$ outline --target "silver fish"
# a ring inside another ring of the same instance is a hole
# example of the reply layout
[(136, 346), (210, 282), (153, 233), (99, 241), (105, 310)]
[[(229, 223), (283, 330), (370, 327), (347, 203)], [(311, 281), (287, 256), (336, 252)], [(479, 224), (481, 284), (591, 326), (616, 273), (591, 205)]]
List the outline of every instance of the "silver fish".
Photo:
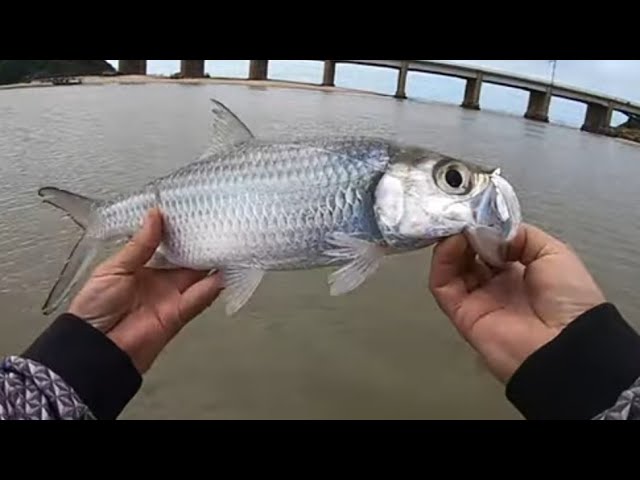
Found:
[(514, 236), (520, 222), (520, 207), (513, 189), (498, 171), (419, 147), (405, 146), (384, 139), (363, 137), (298, 139), (291, 141), (258, 140), (245, 124), (222, 103), (212, 100), (214, 134), (209, 149), (196, 161), (141, 187), (138, 191), (107, 200), (93, 199), (53, 187), (40, 188), (39, 194), (45, 201), (65, 211), (84, 230), (42, 308), (46, 315), (60, 306), (104, 242), (131, 237), (140, 227), (146, 211), (158, 206), (164, 215), (164, 239), (147, 266), (154, 268), (186, 268), (222, 272), (225, 283), (224, 299), (227, 315), (233, 315), (247, 303), (268, 271), (337, 267), (329, 276), (330, 295), (341, 295), (354, 290), (375, 272), (384, 257), (427, 247), (447, 236), (465, 232), (481, 257), (494, 266), (504, 265), (504, 245)]

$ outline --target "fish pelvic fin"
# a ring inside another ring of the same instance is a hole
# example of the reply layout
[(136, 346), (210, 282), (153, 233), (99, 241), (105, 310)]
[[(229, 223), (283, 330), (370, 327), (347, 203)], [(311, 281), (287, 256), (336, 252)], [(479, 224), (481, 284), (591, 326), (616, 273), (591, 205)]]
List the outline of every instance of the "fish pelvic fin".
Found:
[(85, 272), (96, 255), (100, 241), (86, 234), (90, 226), (91, 213), (100, 202), (96, 200), (61, 189), (54, 187), (43, 187), (38, 190), (38, 195), (42, 198), (44, 203), (50, 204), (66, 213), (73, 221), (83, 229), (83, 234), (71, 251), (57, 279), (41, 309), (45, 315), (49, 315), (59, 307), (66, 298), (79, 279)]
[(328, 242), (333, 246), (324, 254), (347, 261), (343, 267), (329, 275), (328, 280), (330, 288), (330, 296), (336, 296), (343, 295), (356, 289), (376, 272), (387, 253), (384, 247), (340, 232), (336, 232), (328, 237)]
[(79, 279), (87, 269), (96, 255), (98, 248), (98, 240), (89, 237), (83, 234), (71, 251), (55, 283), (42, 307), (43, 314), (48, 315), (55, 311), (66, 298)]
[(265, 274), (263, 270), (254, 268), (234, 267), (227, 267), (222, 270), (224, 285), (224, 290), (221, 295), (226, 307), (225, 309), (227, 316), (234, 316), (251, 298), (262, 281)]
[(42, 199), (43, 202), (54, 206), (64, 211), (76, 223), (81, 227), (86, 230), (88, 226), (91, 212), (98, 201), (87, 197), (54, 187), (43, 187), (38, 190), (38, 194)]

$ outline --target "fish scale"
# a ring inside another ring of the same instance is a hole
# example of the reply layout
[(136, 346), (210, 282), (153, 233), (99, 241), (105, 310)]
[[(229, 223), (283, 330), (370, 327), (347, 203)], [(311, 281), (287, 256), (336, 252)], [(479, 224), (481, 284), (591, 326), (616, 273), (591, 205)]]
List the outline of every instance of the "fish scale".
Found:
[[(165, 256), (173, 263), (195, 269), (211, 269), (233, 262), (239, 265), (275, 269), (307, 268), (311, 264), (326, 265), (334, 260), (321, 254), (328, 247), (321, 240), (327, 233), (336, 232), (365, 234), (372, 240), (380, 240), (372, 213), (372, 178), (380, 174), (371, 158), (381, 161), (389, 158), (387, 144), (376, 140), (371, 140), (350, 151), (352, 156), (331, 152), (341, 146), (327, 142), (329, 153), (318, 154), (317, 147), (296, 144), (247, 146), (230, 158), (224, 156), (210, 159), (205, 163), (188, 166), (147, 186), (138, 194), (105, 204), (96, 210), (103, 227), (96, 232), (96, 238), (107, 239), (125, 232), (131, 234), (139, 227), (145, 212), (159, 200), (167, 231), (164, 247)], [(253, 254), (258, 247), (269, 256)], [(272, 205), (269, 214), (265, 215), (264, 205)], [(319, 224), (305, 219), (323, 219)], [(303, 257), (305, 261), (298, 265), (295, 260)], [(316, 167), (310, 174), (310, 168), (303, 165)]]
[[(479, 227), (476, 245), (488, 252), (499, 251), (492, 243), (487, 249), (483, 242), (499, 242), (518, 226), (519, 206), (506, 181), (501, 181), (492, 173), (425, 149), (402, 147), (391, 141), (364, 137), (322, 137), (291, 140), (258, 140), (240, 119), (219, 102), (213, 101), (214, 134), (209, 148), (199, 159), (143, 186), (137, 191), (120, 195), (110, 200), (94, 200), (53, 187), (43, 187), (38, 193), (48, 202), (66, 211), (84, 230), (43, 306), (45, 313), (51, 312), (66, 296), (101, 244), (107, 241), (131, 236), (139, 229), (148, 210), (158, 206), (164, 218), (163, 240), (147, 266), (154, 268), (188, 268), (207, 271), (220, 270), (225, 278), (225, 300), (228, 314), (236, 313), (249, 299), (267, 271), (307, 269), (332, 265), (340, 268), (329, 276), (331, 295), (338, 295), (353, 290), (375, 271), (384, 255), (423, 248), (444, 236), (460, 232), (469, 227)], [(456, 187), (437, 184), (449, 162), (456, 168), (464, 168), (474, 183), (470, 192), (454, 192)], [(498, 204), (505, 208), (496, 213), (492, 207)], [(501, 193), (504, 201), (496, 203)]]

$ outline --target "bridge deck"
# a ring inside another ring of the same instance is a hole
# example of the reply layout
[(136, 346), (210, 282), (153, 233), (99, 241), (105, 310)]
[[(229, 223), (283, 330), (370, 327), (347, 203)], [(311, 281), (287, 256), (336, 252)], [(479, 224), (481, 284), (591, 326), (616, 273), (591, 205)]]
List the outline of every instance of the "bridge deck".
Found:
[[(450, 76), (465, 79), (481, 78), (484, 82), (531, 91), (545, 92), (549, 90), (549, 83), (543, 80), (528, 77), (484, 68), (479, 68), (438, 61), (426, 60), (410, 60), (408, 64), (408, 70), (412, 71)], [(602, 105), (624, 113), (640, 115), (640, 105), (626, 100), (570, 86), (555, 83), (551, 89), (551, 95), (558, 97), (590, 104)], [(400, 69), (404, 61), (400, 60), (340, 60), (336, 63), (347, 63), (388, 68)]]

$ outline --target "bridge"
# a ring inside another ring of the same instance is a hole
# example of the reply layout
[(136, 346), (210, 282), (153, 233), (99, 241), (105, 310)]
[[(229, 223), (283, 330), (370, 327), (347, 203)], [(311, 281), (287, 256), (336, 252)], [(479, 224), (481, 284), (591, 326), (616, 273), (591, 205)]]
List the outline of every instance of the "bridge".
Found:
[[(583, 103), (587, 106), (581, 130), (593, 133), (608, 135), (612, 133), (611, 122), (613, 112), (618, 111), (632, 118), (640, 117), (640, 104), (566, 85), (562, 85), (524, 76), (482, 68), (450, 64), (445, 62), (420, 60), (324, 60), (323, 86), (335, 86), (336, 67), (338, 63), (344, 63), (392, 69), (398, 71), (395, 98), (406, 99), (406, 87), (408, 72), (418, 72), (455, 77), (466, 81), (461, 108), (480, 110), (480, 96), (482, 85), (486, 83), (520, 89), (529, 92), (528, 104), (524, 117), (528, 119), (544, 122), (549, 122), (548, 115), (552, 97), (558, 97)], [(205, 76), (205, 60), (181, 60), (180, 75), (184, 78), (201, 78)], [(118, 70), (122, 74), (146, 75), (146, 60), (119, 60)], [(248, 80), (268, 80), (268, 60), (250, 60)]]

